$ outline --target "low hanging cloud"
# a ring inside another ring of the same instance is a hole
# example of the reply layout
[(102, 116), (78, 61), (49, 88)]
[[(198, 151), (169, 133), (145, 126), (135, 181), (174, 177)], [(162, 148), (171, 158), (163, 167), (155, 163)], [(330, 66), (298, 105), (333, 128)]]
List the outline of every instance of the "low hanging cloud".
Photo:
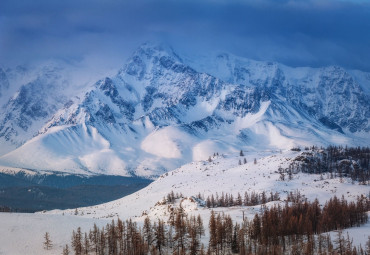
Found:
[(32, 1), (24, 1), (2, 0), (0, 6), (0, 65), (7, 65), (31, 62), (42, 59), (57, 58), (73, 61), (88, 59), (101, 65), (119, 65), (140, 44), (145, 41), (165, 41), (177, 48), (195, 51), (221, 50), (259, 60), (275, 61), (294, 66), (314, 66), (337, 65), (352, 69), (370, 70), (370, 4), (365, 1), (336, 1), (332, 0), (310, 1), (283, 1), (261, 0), (257, 1), (217, 0), (195, 1), (176, 0), (102, 1), (98, 0), (82, 1), (71, 0), (59, 1), (36, 0)]

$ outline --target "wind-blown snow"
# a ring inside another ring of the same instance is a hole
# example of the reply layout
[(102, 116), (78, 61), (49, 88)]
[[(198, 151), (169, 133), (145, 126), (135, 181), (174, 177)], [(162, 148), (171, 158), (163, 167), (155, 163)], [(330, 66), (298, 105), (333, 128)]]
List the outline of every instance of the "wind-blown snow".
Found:
[(111, 150), (109, 142), (101, 136), (95, 128), (83, 125), (77, 126), (54, 127), (49, 129), (48, 133), (38, 136), (29, 141), (23, 146), (3, 156), (2, 161), (2, 165), (10, 165), (21, 168), (27, 168), (35, 170), (61, 171), (72, 173), (86, 173), (85, 168), (95, 173), (113, 174), (126, 175), (125, 164), (117, 155), (115, 151)]
[(190, 135), (174, 127), (167, 127), (162, 129), (154, 131), (145, 138), (141, 144), (141, 148), (146, 152), (160, 157), (167, 158), (181, 158), (183, 155), (183, 150), (190, 144), (193, 139)]

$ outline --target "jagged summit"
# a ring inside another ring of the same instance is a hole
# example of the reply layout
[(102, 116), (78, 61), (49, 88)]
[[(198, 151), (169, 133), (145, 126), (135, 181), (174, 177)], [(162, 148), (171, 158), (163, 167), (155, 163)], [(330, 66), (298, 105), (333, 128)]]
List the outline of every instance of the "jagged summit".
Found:
[[(362, 89), (370, 84), (361, 84), (367, 74), (356, 72), (355, 76), (340, 67), (312, 68), (292, 68), (276, 63), (248, 60), (228, 54), (218, 54), (215, 58), (184, 60), (166, 45), (154, 45), (147, 43), (140, 46), (117, 74), (88, 85), (77, 94), (63, 93), (63, 74), (56, 72), (46, 72), (37, 79), (22, 86), (15, 98), (24, 93), (26, 97), (8, 105), (0, 120), (1, 142), (13, 144), (16, 148), (0, 158), (0, 164), (39, 170), (48, 170), (68, 172), (128, 175), (155, 176), (193, 160), (205, 159), (214, 152), (231, 152), (245, 148), (255, 150), (278, 149), (288, 149), (294, 146), (339, 144), (358, 145), (369, 145), (370, 117), (369, 95)], [(31, 124), (34, 130), (21, 138), (17, 129)]]

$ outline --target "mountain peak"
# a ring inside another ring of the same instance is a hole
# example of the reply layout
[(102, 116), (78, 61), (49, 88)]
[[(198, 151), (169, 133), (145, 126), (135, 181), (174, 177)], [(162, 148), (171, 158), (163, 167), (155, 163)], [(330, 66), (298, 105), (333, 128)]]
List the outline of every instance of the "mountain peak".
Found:
[(171, 65), (177, 63), (182, 64), (182, 60), (174, 51), (170, 46), (164, 43), (154, 43), (146, 42), (136, 49), (132, 56), (129, 59), (122, 69), (119, 70), (118, 76), (127, 78), (127, 75), (132, 77), (137, 80), (142, 80), (145, 74), (151, 73), (155, 72), (152, 69), (161, 65), (167, 68)]
[[(0, 136), (10, 142), (19, 141), (25, 144), (11, 153), (0, 158), (0, 163), (42, 170), (47, 166), (49, 170), (72, 172), (78, 170), (84, 172), (125, 174), (132, 173), (142, 176), (155, 176), (192, 160), (205, 159), (215, 152), (226, 153), (242, 149), (255, 150), (289, 149), (293, 146), (324, 145), (333, 144), (368, 145), (369, 119), (370, 106), (368, 98), (359, 87), (355, 76), (341, 68), (336, 67), (318, 68), (291, 68), (275, 63), (249, 60), (229, 54), (223, 54), (211, 59), (194, 58), (189, 62), (185, 56), (183, 61), (168, 44), (146, 43), (139, 47), (118, 74), (101, 80), (93, 86), (86, 86), (77, 101), (68, 95), (62, 82), (66, 77), (63, 72), (56, 77), (52, 68), (43, 73), (44, 78), (25, 85), (14, 104), (9, 104), (0, 120)], [(53, 152), (48, 163), (44, 157), (38, 157), (45, 152)], [(44, 125), (48, 118), (47, 127), (40, 132), (36, 128)], [(17, 134), (30, 134), (24, 139)], [(37, 134), (34, 139), (28, 140), (31, 134)]]
[(158, 57), (162, 56), (166, 56), (171, 57), (176, 59), (177, 61), (182, 62), (181, 58), (180, 58), (174, 50), (169, 44), (162, 42), (158, 43), (150, 42), (146, 42), (139, 46), (138, 49), (134, 52), (133, 56), (138, 55), (150, 57), (158, 56)]

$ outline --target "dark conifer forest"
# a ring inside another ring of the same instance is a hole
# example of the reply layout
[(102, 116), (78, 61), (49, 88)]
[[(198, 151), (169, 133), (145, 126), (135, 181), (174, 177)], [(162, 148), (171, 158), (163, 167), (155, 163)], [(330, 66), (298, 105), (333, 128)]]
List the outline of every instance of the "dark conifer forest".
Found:
[[(294, 162), (290, 165), (288, 169), (279, 169), (282, 178), (286, 180), (286, 176), (289, 179), (293, 178), (293, 174), (300, 172), (312, 174), (318, 174), (322, 175), (322, 178), (333, 178), (338, 177), (342, 179), (346, 177), (350, 178), (354, 181), (358, 181), (361, 184), (369, 184), (370, 178), (370, 147), (344, 147), (330, 146), (326, 148), (319, 148), (314, 146), (310, 148), (307, 147), (300, 155), (295, 158)], [(302, 149), (294, 148), (292, 150), (299, 151)]]

